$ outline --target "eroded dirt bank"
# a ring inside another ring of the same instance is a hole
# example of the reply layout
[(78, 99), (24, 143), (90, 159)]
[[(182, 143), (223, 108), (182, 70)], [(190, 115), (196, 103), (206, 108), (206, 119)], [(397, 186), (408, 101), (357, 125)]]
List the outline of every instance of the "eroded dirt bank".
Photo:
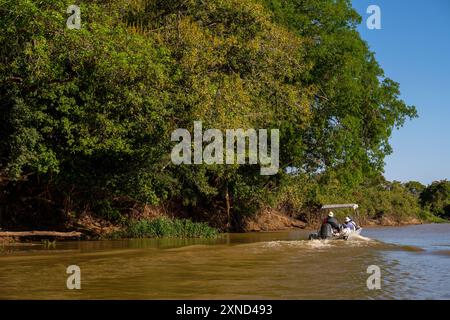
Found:
[[(48, 239), (53, 240), (94, 239), (108, 238), (108, 235), (120, 231), (124, 226), (120, 223), (116, 223), (85, 213), (75, 219), (70, 219), (55, 232), (44, 227), (37, 227), (32, 230), (46, 230), (46, 232), (42, 233), (29, 230), (10, 234), (9, 230), (0, 230), (0, 242), (3, 243)], [(242, 219), (230, 229), (226, 230), (225, 226), (217, 229), (222, 231), (245, 232), (263, 232), (278, 231), (297, 228), (315, 230), (319, 225), (319, 220), (317, 219), (313, 222), (308, 223), (297, 218), (291, 212), (286, 212), (276, 209), (267, 208), (254, 215)], [(379, 219), (365, 219), (359, 223), (366, 227), (415, 225), (425, 223), (416, 217), (407, 217), (400, 220), (388, 217), (383, 217)], [(170, 218), (179, 217), (186, 217), (186, 214), (170, 214), (166, 211), (159, 208), (145, 208), (145, 210), (134, 212), (130, 218), (135, 219), (152, 219), (165, 216)], [(212, 217), (212, 224), (217, 227), (219, 223), (217, 217)], [(67, 237), (62, 234), (61, 232), (67, 232)]]

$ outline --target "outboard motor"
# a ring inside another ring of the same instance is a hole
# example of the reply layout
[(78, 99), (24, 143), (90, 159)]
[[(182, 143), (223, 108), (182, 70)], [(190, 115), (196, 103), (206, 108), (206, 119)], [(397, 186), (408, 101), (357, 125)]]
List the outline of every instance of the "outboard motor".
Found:
[(313, 233), (311, 234), (310, 234), (308, 239), (311, 240), (320, 240), (320, 236), (319, 233)]
[(328, 223), (323, 223), (321, 227), (320, 232), (319, 234), (321, 239), (331, 239), (333, 234), (333, 231), (331, 225)]

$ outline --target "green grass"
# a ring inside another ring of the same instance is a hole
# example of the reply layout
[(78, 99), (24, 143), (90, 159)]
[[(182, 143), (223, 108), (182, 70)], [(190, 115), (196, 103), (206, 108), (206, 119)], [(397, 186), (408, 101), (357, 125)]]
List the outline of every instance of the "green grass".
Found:
[(444, 219), (435, 215), (428, 211), (423, 211), (419, 213), (419, 218), (426, 222), (431, 223), (449, 223), (449, 220)]
[(129, 238), (160, 238), (164, 237), (179, 238), (213, 238), (218, 235), (218, 231), (214, 228), (210, 227), (207, 223), (200, 222), (196, 222), (186, 219), (178, 219), (159, 218), (151, 220), (135, 220), (129, 221), (123, 231), (114, 234), (114, 237)]

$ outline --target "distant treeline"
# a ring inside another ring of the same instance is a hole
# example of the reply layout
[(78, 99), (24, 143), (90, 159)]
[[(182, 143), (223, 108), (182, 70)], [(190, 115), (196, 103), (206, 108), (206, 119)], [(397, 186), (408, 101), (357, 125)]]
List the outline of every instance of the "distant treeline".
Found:
[[(445, 219), (450, 219), (450, 180), (437, 181), (427, 186), (415, 181), (403, 183), (386, 181), (381, 175), (378, 179), (367, 180), (359, 185), (351, 188), (343, 188), (338, 178), (312, 181), (301, 183), (302, 177), (293, 178), (298, 181), (286, 188), (278, 202), (283, 205), (298, 218), (313, 225), (318, 222), (321, 217), (317, 209), (323, 204), (338, 203), (359, 203), (359, 215), (354, 217), (360, 223), (365, 223), (371, 220), (377, 221), (383, 224), (398, 224), (412, 222), (419, 220), (426, 222), (441, 222)], [(355, 215), (350, 211), (336, 212), (341, 219), (346, 215)]]
[[(151, 205), (178, 212), (196, 221), (205, 221), (222, 228), (238, 228), (241, 218), (269, 206), (287, 209), (306, 220), (308, 209), (326, 202), (350, 200), (360, 202), (368, 216), (421, 214), (423, 208), (434, 214), (448, 215), (448, 183), (435, 184), (447, 192), (443, 199), (433, 185), (421, 191), (396, 183), (387, 183), (382, 177), (385, 156), (393, 152), (388, 141), (393, 130), (402, 126), (405, 120), (416, 117), (416, 109), (400, 100), (399, 84), (386, 77), (371, 51), (355, 29), (362, 20), (347, 0), (146, 0), (78, 1), (81, 11), (81, 29), (67, 29), (67, 11), (73, 0), (5, 0), (2, 5), (0, 19), (0, 222), (4, 226), (36, 226), (67, 221), (85, 212), (111, 220), (122, 221), (129, 213)], [(177, 128), (190, 128), (196, 120), (202, 121), (204, 128), (271, 128), (280, 130), (280, 172), (273, 176), (261, 176), (256, 165), (173, 165), (170, 159), (171, 146), (170, 133)]]

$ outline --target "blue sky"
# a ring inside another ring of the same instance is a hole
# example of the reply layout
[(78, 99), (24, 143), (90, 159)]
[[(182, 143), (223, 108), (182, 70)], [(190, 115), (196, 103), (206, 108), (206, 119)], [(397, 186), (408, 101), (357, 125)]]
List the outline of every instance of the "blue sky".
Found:
[[(404, 127), (394, 132), (390, 141), (395, 153), (386, 158), (385, 175), (388, 180), (408, 181), (415, 180), (428, 184), (435, 180), (450, 179), (450, 0), (352, 0), (353, 6), (363, 18), (363, 22), (359, 28), (361, 34), (375, 53), (378, 61), (385, 71), (386, 76), (400, 83), (401, 97), (408, 103), (417, 107), (419, 117), (406, 123)], [(369, 30), (366, 26), (366, 19), (371, 15), (366, 12), (368, 5), (378, 5), (381, 10), (381, 30)]]

